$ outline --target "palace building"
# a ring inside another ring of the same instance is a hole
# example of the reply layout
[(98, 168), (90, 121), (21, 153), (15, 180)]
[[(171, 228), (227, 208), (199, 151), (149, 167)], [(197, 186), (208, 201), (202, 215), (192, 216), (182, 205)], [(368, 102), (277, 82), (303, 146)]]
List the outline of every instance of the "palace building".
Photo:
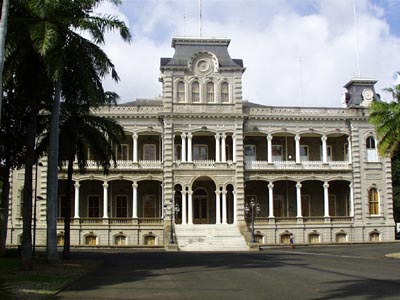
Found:
[[(170, 243), (170, 231), (180, 250), (247, 250), (251, 240), (252, 211), (254, 219), (254, 238), (257, 243), (265, 245), (287, 244), (292, 234), (297, 244), (303, 244), (389, 241), (394, 239), (391, 170), (390, 158), (378, 156), (376, 134), (372, 125), (368, 123), (368, 106), (377, 96), (374, 89), (375, 79), (352, 78), (345, 86), (346, 91), (343, 108), (276, 107), (262, 105), (242, 100), (242, 78), (245, 68), (242, 59), (232, 59), (228, 53), (229, 39), (177, 37), (171, 41), (176, 54), (171, 58), (161, 58), (160, 64), (162, 89), (162, 97), (149, 100), (138, 100), (113, 107), (106, 107), (96, 110), (96, 114), (116, 119), (124, 128), (127, 138), (117, 150), (117, 165), (105, 176), (101, 167), (89, 159), (86, 174), (75, 173), (72, 207), (71, 244), (85, 246), (164, 246)], [(21, 200), (23, 185), (23, 171), (16, 171), (13, 175), (8, 239), (10, 244), (18, 244), (22, 233)], [(36, 245), (46, 244), (46, 202), (37, 200), (35, 207), (37, 212)], [(63, 222), (66, 192), (66, 170), (61, 170), (59, 176), (59, 215), (58, 232), (59, 244), (63, 242)], [(46, 198), (46, 159), (42, 159), (37, 171), (37, 195)]]

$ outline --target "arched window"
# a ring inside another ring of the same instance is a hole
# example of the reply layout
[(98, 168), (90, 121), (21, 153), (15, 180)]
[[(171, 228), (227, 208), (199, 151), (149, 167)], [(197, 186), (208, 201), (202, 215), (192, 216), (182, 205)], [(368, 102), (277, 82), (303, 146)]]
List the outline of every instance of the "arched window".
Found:
[(192, 85), (192, 102), (200, 102), (200, 92), (199, 83), (197, 82), (193, 82)]
[(373, 136), (369, 136), (366, 140), (366, 149), (367, 161), (373, 162), (378, 160), (377, 154), (376, 143), (376, 142)]
[(213, 102), (215, 101), (214, 94), (214, 84), (212, 82), (208, 82), (206, 86), (207, 90), (207, 102)]
[(225, 103), (229, 102), (229, 86), (227, 82), (223, 82), (221, 85), (221, 102)]
[(374, 231), (370, 233), (369, 236), (369, 240), (372, 242), (379, 242), (380, 240), (380, 236), (379, 232), (375, 231)]
[(371, 188), (368, 193), (369, 212), (370, 215), (378, 215), (379, 213), (379, 196), (378, 192), (375, 188)]
[(91, 234), (90, 234), (85, 237), (85, 245), (89, 245), (92, 246), (97, 245), (97, 237), (95, 235)]
[(125, 235), (119, 234), (121, 235), (116, 235), (115, 238), (115, 245), (122, 246), (127, 245), (127, 239)]
[(320, 243), (320, 235), (317, 233), (310, 233), (308, 237), (308, 242), (311, 244), (315, 244)]
[(177, 102), (185, 102), (185, 85), (183, 81), (179, 81), (177, 84)]

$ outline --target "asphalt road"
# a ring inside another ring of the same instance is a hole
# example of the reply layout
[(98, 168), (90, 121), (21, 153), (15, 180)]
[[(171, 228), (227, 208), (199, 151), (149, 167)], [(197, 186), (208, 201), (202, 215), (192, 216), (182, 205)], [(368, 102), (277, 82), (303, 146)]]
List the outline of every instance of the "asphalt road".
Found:
[(265, 249), (255, 253), (196, 253), (128, 250), (107, 250), (95, 252), (76, 252), (75, 256), (98, 261), (102, 260), (103, 264), (94, 272), (85, 276), (58, 294), (58, 299), (94, 299), (98, 300), (111, 299), (168, 299), (235, 300), (269, 299), (273, 300), (288, 299), (350, 299), (355, 300), (400, 299), (400, 259), (385, 258), (384, 254), (400, 251), (400, 244), (384, 244), (380, 245), (368, 245), (303, 247), (294, 249), (280, 248)]

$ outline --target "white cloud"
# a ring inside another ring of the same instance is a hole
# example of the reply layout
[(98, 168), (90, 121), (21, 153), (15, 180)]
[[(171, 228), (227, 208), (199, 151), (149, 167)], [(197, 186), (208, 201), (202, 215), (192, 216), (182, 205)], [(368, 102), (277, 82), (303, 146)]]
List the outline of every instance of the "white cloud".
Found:
[[(319, 106), (341, 106), (342, 86), (357, 73), (355, 47), (356, 43), (354, 31), (353, 8), (349, 0), (321, 1), (309, 0), (307, 8), (299, 9), (303, 1), (241, 1), (203, 0), (205, 8), (203, 25), (204, 35), (228, 37), (232, 39), (229, 50), (233, 58), (242, 58), (247, 69), (244, 74), (243, 85), (244, 98), (250, 101), (268, 105)], [(176, 35), (198, 34), (197, 1), (151, 1), (143, 2), (136, 0), (128, 2), (123, 11), (107, 7), (104, 12), (116, 14), (129, 21), (134, 37), (132, 44), (123, 43), (117, 35), (108, 35), (105, 49), (116, 66), (122, 81), (116, 87), (107, 80), (104, 86), (119, 93), (123, 102), (135, 100), (137, 98), (153, 98), (161, 94), (161, 85), (158, 81), (160, 57), (172, 57), (173, 50), (170, 46), (171, 38)], [(400, 67), (400, 39), (390, 34), (389, 27), (383, 18), (383, 9), (364, 0), (357, 0), (358, 44), (362, 76), (379, 80), (376, 88), (378, 93), (384, 88), (393, 84), (392, 75)], [(213, 10), (206, 9), (214, 4)]]

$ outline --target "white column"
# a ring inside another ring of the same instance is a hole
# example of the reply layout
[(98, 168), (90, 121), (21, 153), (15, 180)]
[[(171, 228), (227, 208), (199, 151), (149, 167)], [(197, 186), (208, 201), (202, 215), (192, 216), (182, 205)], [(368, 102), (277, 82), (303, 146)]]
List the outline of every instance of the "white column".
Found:
[(187, 208), (186, 193), (183, 189), (181, 192), (182, 204), (182, 225), (185, 224), (187, 224)]
[(267, 137), (267, 161), (268, 163), (272, 163), (272, 142), (273, 136), (270, 134), (268, 134)]
[(224, 189), (222, 192), (222, 224), (227, 224), (227, 199), (226, 194), (227, 196), (227, 191)]
[(327, 163), (328, 162), (327, 159), (327, 138), (324, 134), (321, 138), (322, 144), (322, 161), (323, 163)]
[(133, 162), (136, 163), (138, 162), (138, 136), (135, 132), (133, 135)]
[(236, 224), (237, 222), (237, 196), (235, 191), (231, 192), (233, 193), (233, 224)]
[(163, 185), (161, 182), (160, 187), (161, 185), (161, 205), (160, 209), (161, 213), (161, 217), (164, 218), (164, 203), (165, 201), (164, 196), (164, 192)]
[(187, 136), (188, 140), (187, 141), (188, 145), (188, 149), (187, 154), (188, 155), (187, 160), (188, 162), (192, 162), (192, 135), (190, 132)]
[(193, 193), (190, 189), (190, 191), (188, 191), (188, 224), (191, 225), (193, 224), (193, 204), (192, 197)]
[(323, 184), (324, 192), (324, 217), (329, 217), (329, 186), (328, 182), (326, 182)]
[(296, 158), (296, 163), (300, 163), (301, 162), (300, 157), (300, 135), (296, 135), (295, 138), (296, 157), (295, 160)]
[(221, 224), (221, 215), (220, 198), (220, 192), (218, 189), (216, 192), (215, 190), (216, 198), (216, 224)]
[(352, 148), (351, 137), (349, 136), (347, 140), (348, 140), (348, 162), (351, 163), (352, 163)]
[(349, 209), (350, 209), (349, 213), (350, 217), (354, 217), (354, 204), (353, 189), (353, 185), (351, 182), (349, 185), (350, 190), (349, 199)]
[(274, 209), (273, 192), (274, 185), (271, 181), (268, 185), (269, 195), (269, 218), (274, 218)]
[(138, 218), (137, 201), (137, 189), (138, 185), (136, 181), (134, 181), (132, 185), (132, 196), (133, 200), (132, 207), (132, 218)]
[(181, 162), (186, 162), (186, 136), (187, 135), (183, 134), (181, 136), (182, 141), (181, 152)]
[(296, 192), (297, 210), (297, 218), (303, 217), (302, 216), (302, 207), (301, 192), (302, 184), (299, 182), (297, 182), (296, 187)]
[(232, 137), (232, 161), (235, 162), (236, 162), (236, 138), (234, 134)]
[(79, 196), (79, 190), (80, 186), (79, 182), (78, 182), (74, 184), (75, 190), (74, 207), (74, 218), (79, 218), (79, 205), (80, 201)]
[(222, 162), (226, 162), (226, 135), (227, 134), (223, 133), (221, 139), (221, 156), (222, 158), (221, 157)]
[(216, 133), (215, 138), (215, 153), (216, 157), (215, 162), (220, 162), (220, 137), (219, 133)]
[(103, 218), (108, 218), (108, 186), (109, 186), (107, 182), (104, 182), (103, 187)]

